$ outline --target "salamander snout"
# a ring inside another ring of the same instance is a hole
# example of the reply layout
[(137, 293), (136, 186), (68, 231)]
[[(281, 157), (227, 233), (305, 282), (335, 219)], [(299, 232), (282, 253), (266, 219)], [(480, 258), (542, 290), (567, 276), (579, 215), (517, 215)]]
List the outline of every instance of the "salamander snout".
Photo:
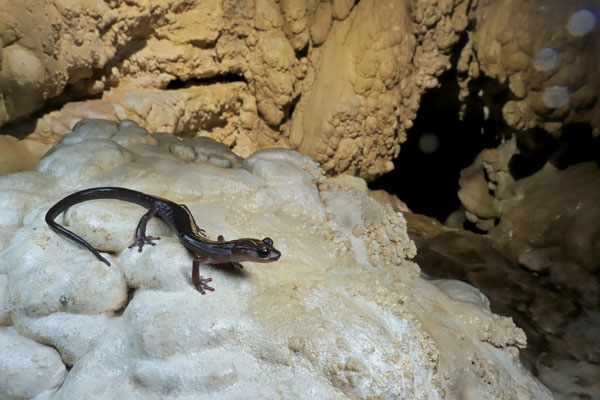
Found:
[(244, 239), (239, 239), (232, 241), (235, 244), (231, 250), (230, 258), (232, 262), (238, 262), (249, 261), (261, 263), (268, 263), (276, 261), (280, 258), (281, 252), (274, 247), (273, 246), (273, 240), (267, 237), (262, 240), (258, 239), (252, 239), (248, 238)]
[(267, 237), (262, 240), (263, 245), (257, 248), (257, 254), (261, 262), (273, 262), (278, 260), (281, 255), (280, 251), (273, 247), (273, 242), (271, 238)]

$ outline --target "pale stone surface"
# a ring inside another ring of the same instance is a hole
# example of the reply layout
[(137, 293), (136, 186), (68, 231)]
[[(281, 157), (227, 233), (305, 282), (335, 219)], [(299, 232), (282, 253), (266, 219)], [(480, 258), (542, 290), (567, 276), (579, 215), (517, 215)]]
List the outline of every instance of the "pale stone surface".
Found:
[(309, 2), (306, 0), (280, 0), (280, 6), (284, 24), (284, 32), (294, 50), (302, 50), (308, 43), (309, 38), (308, 23), (309, 10), (308, 9)]
[[(149, 134), (132, 122), (85, 121), (77, 125), (34, 171), (0, 177), (0, 190), (37, 194), (25, 208), (0, 212), (8, 224), (1, 229), (12, 233), (0, 255), (0, 273), (8, 277), (9, 308), (18, 332), (55, 347), (71, 370), (52, 398), (192, 398), (270, 398), (349, 398), (375, 396), (390, 398), (452, 398), (474, 394), (480, 397), (550, 398), (547, 390), (519, 365), (517, 348), (525, 344), (524, 334), (508, 318), (492, 314), (485, 298), (475, 289), (457, 282), (430, 282), (420, 278), (418, 266), (409, 261), (416, 249), (407, 235), (403, 216), (348, 185), (324, 179), (323, 172), (309, 158), (291, 150), (267, 149), (241, 160), (224, 146), (203, 138), (181, 140), (163, 133)], [(52, 232), (43, 221), (44, 212), (56, 201), (74, 190), (103, 185), (126, 186), (186, 204), (210, 237), (271, 237), (283, 255), (277, 263), (260, 265), (247, 262), (241, 272), (203, 265), (202, 274), (212, 277), (216, 291), (203, 296), (190, 285), (191, 256), (162, 223), (152, 221), (148, 232), (163, 237), (155, 246), (148, 246), (140, 253), (126, 249), (143, 208), (119, 201), (93, 201), (75, 207), (57, 220), (105, 250), (112, 264), (109, 268), (84, 249)], [(42, 378), (41, 387), (55, 387), (51, 378)]]
[(29, 398), (46, 398), (62, 384), (67, 372), (56, 350), (19, 335), (13, 327), (0, 327), (0, 395), (6, 400)]
[[(181, 137), (192, 137), (200, 134), (211, 137), (233, 147), (238, 151), (250, 153), (261, 147), (275, 142), (266, 136), (258, 140), (258, 134), (249, 130), (257, 127), (256, 105), (246, 86), (239, 82), (228, 83), (193, 87), (176, 90), (141, 89), (114, 90), (105, 94), (102, 100), (93, 100), (67, 103), (60, 111), (46, 114), (37, 123), (35, 132), (30, 137), (44, 143), (55, 144), (58, 136), (70, 131), (77, 122), (83, 118), (97, 118), (110, 119), (115, 121), (129, 119), (153, 131), (161, 131), (172, 132)], [(245, 136), (250, 139), (244, 141)]]
[(5, 326), (11, 324), (12, 319), (11, 319), (9, 302), (8, 289), (8, 276), (4, 273), (0, 273), (0, 326)]
[(395, 211), (406, 212), (410, 212), (409, 207), (395, 195), (391, 194), (384, 190), (370, 190), (365, 180), (359, 177), (344, 174), (333, 177), (327, 179), (331, 181), (338, 182), (343, 185), (355, 188), (369, 195), (384, 204), (390, 205)]
[(414, 38), (407, 32), (410, 26), (408, 9), (401, 3), (364, 1), (358, 4), (349, 18), (340, 23), (334, 24), (314, 66), (314, 79), (306, 95), (300, 99), (291, 123), (290, 143), (301, 151), (312, 154), (311, 148), (323, 149), (314, 158), (323, 165), (326, 172), (333, 174), (343, 172), (373, 177), (378, 171), (387, 172), (394, 167), (389, 160), (397, 155), (400, 149), (399, 143), (404, 141), (405, 137), (397, 138), (398, 115), (402, 112), (402, 105), (393, 98), (400, 98), (400, 82), (404, 75), (399, 71), (408, 71), (415, 45)]
[[(298, 149), (319, 162), (328, 174), (351, 173), (369, 180), (390, 171), (416, 115), (422, 93), (438, 85), (438, 76), (450, 68), (450, 53), (471, 19), (474, 23), (457, 63), (463, 100), (468, 94), (468, 83), (481, 77), (495, 79), (515, 96), (498, 105), (484, 89), (481, 96), (502, 109), (502, 118), (517, 131), (539, 126), (559, 136), (565, 123), (590, 123), (594, 137), (598, 135), (599, 113), (598, 28), (577, 36), (568, 27), (572, 16), (582, 11), (600, 14), (594, 0), (568, 2), (554, 0), (541, 5), (517, 1), (378, 1), (368, 0), (219, 2), (212, 0), (193, 0), (182, 6), (167, 2), (105, 2), (97, 0), (82, 2), (41, 2), (31, 9), (11, 0), (1, 10), (0, 36), (2, 65), (0, 69), (0, 123), (20, 121), (52, 99), (64, 107), (24, 121), (35, 128), (32, 137), (52, 146), (82, 118), (132, 119), (151, 131), (167, 131), (186, 137), (204, 134), (226, 144), (245, 157), (259, 149), (276, 145)], [(96, 98), (69, 103), (69, 97), (85, 99)]]
[(310, 29), (311, 38), (314, 44), (318, 46), (325, 42), (326, 39), (332, 24), (332, 13), (333, 13), (331, 4), (327, 2), (321, 2), (318, 7), (313, 17), (313, 20)]
[[(297, 94), (297, 82), (304, 74), (283, 29), (292, 28), (292, 38), (298, 36), (297, 18), (308, 20), (308, 8), (303, 15), (272, 1), (226, 3), (208, 0), (196, 0), (184, 6), (173, 3), (107, 2), (92, 0), (85, 2), (42, 2), (31, 8), (22, 7), (19, 2), (11, 1), (3, 6), (0, 28), (1, 57), (0, 82), (0, 125), (29, 115), (50, 99), (65, 95), (56, 104), (67, 104), (61, 110), (45, 113), (40, 124), (36, 124), (33, 136), (52, 145), (82, 118), (134, 119), (153, 131), (166, 130), (185, 136), (210, 133), (212, 137), (231, 145), (237, 143), (247, 155), (259, 148), (274, 144), (278, 136), (267, 124), (278, 125), (285, 116), (285, 111)], [(67, 97), (87, 98), (100, 94), (103, 99), (67, 103)], [(270, 25), (261, 22), (265, 14), (280, 20)], [(292, 18), (291, 24), (281, 25), (282, 14)], [(173, 82), (176, 87), (166, 92), (159, 92)], [(257, 135), (262, 129), (270, 134)], [(302, 36), (308, 39), (308, 27)]]
[(477, 223), (481, 221), (489, 220), (495, 217), (493, 206), (494, 197), (489, 193), (490, 189), (485, 178), (485, 169), (483, 166), (484, 161), (481, 152), (476, 158), (472, 165), (462, 170), (460, 175), (459, 182), (460, 188), (458, 192), (458, 196), (462, 204), (468, 212), (475, 215), (477, 219), (471, 222)]

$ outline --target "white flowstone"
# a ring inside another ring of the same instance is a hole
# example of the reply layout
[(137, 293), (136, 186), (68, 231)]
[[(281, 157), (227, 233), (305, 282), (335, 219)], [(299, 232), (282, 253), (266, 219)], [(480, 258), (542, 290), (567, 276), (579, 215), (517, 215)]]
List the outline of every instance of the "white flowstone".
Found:
[[(27, 352), (35, 344), (62, 358), (58, 371), (41, 375), (38, 387), (49, 389), (45, 396), (55, 399), (92, 398), (228, 399), (299, 398), (345, 399), (365, 397), (427, 399), (475, 395), (481, 398), (550, 398), (549, 391), (520, 366), (517, 347), (525, 345), (524, 333), (507, 318), (492, 314), (485, 296), (466, 284), (447, 281), (429, 282), (420, 277), (418, 266), (409, 260), (417, 250), (407, 235), (404, 216), (340, 181), (326, 180), (320, 168), (307, 157), (287, 149), (265, 149), (243, 160), (223, 145), (206, 138), (178, 139), (166, 133), (149, 134), (131, 121), (112, 122), (95, 120), (80, 122), (39, 164), (38, 171), (0, 177), (0, 201), (15, 196), (24, 205), (0, 208), (0, 322), (14, 324), (20, 334), (56, 348), (59, 352), (18, 335), (14, 328), (0, 328), (16, 339), (15, 351)], [(209, 238), (271, 237), (283, 256), (273, 264), (245, 263), (242, 270), (202, 265), (201, 275), (213, 278), (214, 291), (202, 296), (191, 284), (192, 257), (167, 225), (155, 218), (148, 224), (148, 234), (162, 237), (155, 246), (145, 246), (142, 252), (129, 250), (139, 218), (146, 212), (141, 206), (115, 200), (95, 200), (74, 206), (56, 220), (94, 244), (112, 264), (108, 267), (85, 249), (48, 229), (43, 216), (50, 206), (71, 192), (97, 186), (123, 186), (186, 204)], [(14, 376), (16, 387), (28, 387), (28, 376), (1, 351), (2, 376)], [(15, 396), (16, 388), (0, 385), (0, 398)], [(64, 380), (64, 364), (72, 366)], [(35, 365), (24, 368), (34, 375)]]
[(0, 397), (4, 399), (45, 398), (54, 391), (62, 384), (66, 374), (66, 369), (58, 353), (51, 347), (41, 344), (22, 336), (12, 327), (0, 327)]

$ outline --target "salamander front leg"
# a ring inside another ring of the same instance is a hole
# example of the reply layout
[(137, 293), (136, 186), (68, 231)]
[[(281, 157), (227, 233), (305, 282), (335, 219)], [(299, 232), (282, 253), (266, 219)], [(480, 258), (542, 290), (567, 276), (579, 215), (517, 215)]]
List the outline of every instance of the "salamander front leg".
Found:
[(193, 262), (192, 279), (195, 287), (202, 295), (206, 295), (205, 289), (207, 290), (214, 291), (214, 288), (207, 285), (207, 283), (212, 281), (212, 278), (203, 278), (199, 273), (199, 267), (202, 262), (202, 258), (194, 258)]
[[(231, 267), (239, 269), (243, 269), (243, 265), (241, 263), (237, 262), (231, 262), (227, 263), (215, 264), (221, 267)], [(217, 241), (220, 242), (220, 243), (225, 241), (224, 237), (223, 235), (219, 235), (217, 238)]]
[(155, 245), (154, 240), (160, 240), (160, 237), (146, 236), (146, 230), (147, 224), (150, 219), (156, 215), (157, 209), (153, 207), (145, 214), (141, 218), (137, 227), (136, 232), (136, 238), (133, 244), (127, 248), (131, 249), (136, 246), (139, 246), (138, 252), (142, 252), (142, 249), (145, 244)]

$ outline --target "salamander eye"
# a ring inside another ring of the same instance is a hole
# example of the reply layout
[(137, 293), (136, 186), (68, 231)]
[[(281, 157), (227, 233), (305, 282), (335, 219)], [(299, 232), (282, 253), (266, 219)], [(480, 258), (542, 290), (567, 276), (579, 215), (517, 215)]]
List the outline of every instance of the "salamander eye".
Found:
[(263, 239), (263, 243), (268, 244), (266, 245), (272, 246), (273, 244), (273, 240), (271, 238), (267, 237)]
[(258, 248), (257, 251), (258, 255), (260, 258), (264, 258), (268, 256), (269, 254), (269, 250), (268, 248), (263, 246), (263, 247)]

